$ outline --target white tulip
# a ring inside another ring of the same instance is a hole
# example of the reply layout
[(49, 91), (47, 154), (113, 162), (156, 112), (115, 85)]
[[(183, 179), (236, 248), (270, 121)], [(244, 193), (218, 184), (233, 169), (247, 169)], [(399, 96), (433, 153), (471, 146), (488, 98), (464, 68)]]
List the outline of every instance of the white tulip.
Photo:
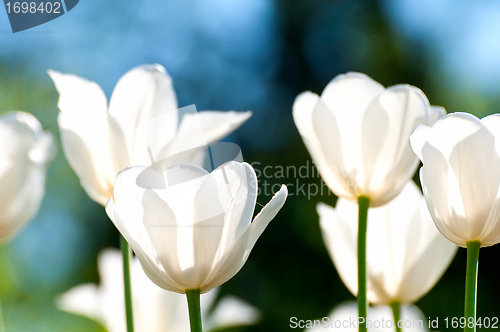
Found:
[(430, 106), (426, 97), (418, 88), (407, 85), (398, 85), (386, 88), (362, 73), (348, 73), (336, 77), (327, 86), (321, 96), (311, 92), (304, 92), (297, 97), (293, 106), (294, 121), (316, 166), (325, 182), (335, 195), (356, 202), (360, 195), (368, 196), (372, 207), (381, 206), (396, 196), (413, 175), (418, 165), (418, 161), (408, 145), (409, 136), (413, 128), (420, 124), (430, 125), (446, 113), (443, 108)]
[(420, 171), (420, 178), (429, 210), (439, 231), (452, 242), (462, 247), (467, 247), (467, 242), (478, 241), (482, 247), (493, 245), (500, 242), (500, 136), (500, 115), (496, 114), (484, 118), (480, 120), (471, 114), (463, 113), (452, 113), (441, 119), (431, 128), (424, 126), (417, 127), (411, 137), (411, 145), (414, 151), (422, 161), (424, 165)]
[[(179, 120), (178, 105), (171, 78), (161, 65), (145, 65), (130, 70), (119, 80), (113, 92), (108, 107), (106, 97), (99, 85), (78, 76), (51, 71), (49, 73), (60, 95), (58, 106), (60, 110), (58, 120), (65, 154), (71, 166), (78, 176), (84, 189), (93, 200), (104, 206), (113, 193), (113, 183), (118, 172), (128, 166), (152, 164), (151, 155), (158, 160), (172, 153), (182, 151), (187, 143), (187, 150), (199, 123), (206, 143), (211, 143), (224, 137), (236, 129), (251, 116), (251, 112), (226, 112), (206, 111), (195, 114), (186, 114)], [(182, 162), (194, 162), (189, 159)]]
[(50, 160), (53, 149), (52, 135), (43, 131), (41, 125), (37, 119), (29, 113), (19, 112), (11, 112), (0, 116), (0, 241), (10, 238), (37, 213), (44, 194), (44, 190), (46, 171), (46, 163)]
[[(117, 250), (107, 249), (98, 256), (98, 267), (101, 280), (100, 285), (86, 284), (75, 287), (64, 294), (58, 299), (58, 306), (63, 310), (91, 318), (101, 323), (111, 332), (126, 332), (123, 286), (123, 278), (121, 278), (121, 272), (123, 268), (121, 253)], [(134, 309), (135, 331), (140, 332), (162, 332), (166, 331), (185, 332), (190, 332), (187, 302), (185, 296), (163, 290), (150, 281), (143, 271), (138, 260), (134, 258), (131, 262), (131, 269)], [(207, 310), (213, 306), (219, 290), (215, 289), (201, 296), (201, 304), (205, 312), (211, 311), (211, 315), (203, 315), (203, 323), (206, 331), (238, 326), (255, 324), (260, 318), (260, 313), (256, 308), (239, 299), (232, 296), (224, 296), (213, 310)]]
[[(118, 174), (114, 187), (114, 197), (109, 200), (106, 206), (107, 214), (138, 256), (143, 268), (152, 281), (162, 288), (183, 294), (187, 289), (200, 289), (202, 293), (222, 284), (236, 274), (244, 264), (258, 238), (283, 205), (287, 196), (286, 186), (282, 186), (280, 190), (252, 221), (257, 195), (257, 177), (250, 164), (231, 161), (219, 167), (210, 173), (195, 165), (189, 164), (178, 164), (166, 169), (161, 176), (150, 168), (140, 167), (127, 168)], [(164, 186), (165, 189), (150, 189)]]
[[(402, 303), (413, 303), (423, 296), (435, 285), (449, 265), (458, 248), (438, 232), (425, 205), (425, 201), (418, 187), (411, 180), (396, 198), (383, 207), (370, 208), (368, 213), (367, 248), (368, 302), (379, 304), (389, 304), (394, 301)], [(357, 267), (356, 263), (357, 245), (357, 204), (340, 198), (335, 209), (321, 203), (317, 206), (324, 240), (338, 272), (345, 285), (355, 296), (357, 292)]]
[[(318, 321), (315, 328), (312, 321), (313, 327), (304, 330), (310, 332), (315, 332), (327, 330), (331, 330), (347, 332), (357, 332), (358, 328), (351, 322), (357, 322), (358, 318), (357, 306), (355, 302), (346, 302), (339, 305), (331, 312), (326, 321), (327, 327), (321, 327)], [(373, 332), (395, 332), (395, 324), (392, 312), (390, 306), (380, 305), (381, 306), (370, 307), (368, 313), (368, 331)], [(403, 332), (422, 332), (429, 331), (427, 319), (416, 305), (405, 305), (401, 307), (401, 317), (399, 323)], [(339, 323), (344, 325), (339, 327)]]

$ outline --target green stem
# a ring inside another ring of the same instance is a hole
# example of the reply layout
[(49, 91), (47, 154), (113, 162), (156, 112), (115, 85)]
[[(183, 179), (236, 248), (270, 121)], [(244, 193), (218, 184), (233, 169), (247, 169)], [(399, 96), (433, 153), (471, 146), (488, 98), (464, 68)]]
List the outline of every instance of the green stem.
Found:
[(0, 332), (5, 332), (6, 330), (4, 322), (2, 306), (1, 305), (1, 301), (0, 303)]
[[(466, 278), (465, 301), (465, 311), (466, 325), (464, 331), (467, 332), (475, 332), (476, 330), (475, 324), (476, 320), (477, 291), (477, 283), (478, 267), (479, 251), (481, 245), (479, 241), (471, 241), (467, 243), (467, 261)], [(474, 323), (471, 322), (472, 327), (470, 327), (469, 322), (470, 317), (474, 319)]]
[(359, 196), (358, 200), (359, 211), (358, 218), (358, 292), (357, 298), (358, 304), (358, 316), (365, 319), (359, 325), (359, 332), (367, 332), (367, 327), (366, 322), (368, 310), (367, 289), (367, 278), (366, 255), (367, 222), (367, 218), (370, 202), (370, 198), (365, 196)]
[(200, 303), (200, 289), (190, 289), (186, 290), (186, 294), (188, 303), (190, 322), (191, 332), (202, 332), (201, 308)]
[(401, 318), (401, 305), (399, 301), (392, 301), (391, 300), (390, 305), (392, 309), (393, 317), (394, 319), (396, 332), (400, 332), (402, 331), (401, 327), (398, 326), (398, 324)]
[(120, 235), (120, 245), (122, 253), (123, 265), (124, 294), (125, 296), (125, 306), (126, 318), (127, 332), (134, 332), (133, 310), (132, 297), (131, 282), (130, 267), (130, 263), (132, 252), (128, 243), (123, 236)]

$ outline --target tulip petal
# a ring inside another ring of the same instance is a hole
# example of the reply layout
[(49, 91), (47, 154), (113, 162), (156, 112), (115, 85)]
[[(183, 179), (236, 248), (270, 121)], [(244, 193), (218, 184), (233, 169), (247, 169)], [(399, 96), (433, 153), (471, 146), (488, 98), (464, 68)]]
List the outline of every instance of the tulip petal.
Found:
[(260, 320), (261, 316), (258, 309), (243, 301), (233, 296), (226, 296), (220, 300), (217, 306), (210, 316), (208, 320), (204, 325), (206, 330), (216, 330), (225, 329), (238, 326), (251, 325), (255, 324)]
[(423, 159), (422, 154), (422, 150), (424, 146), (428, 139), (429, 135), (431, 135), (432, 129), (429, 127), (423, 124), (419, 125), (415, 128), (410, 136), (410, 145), (413, 151), (418, 157), (422, 162)]
[(112, 193), (112, 182), (117, 173), (112, 169), (111, 161), (108, 154), (108, 119), (106, 98), (101, 88), (95, 83), (74, 75), (64, 74), (54, 71), (48, 71), (49, 75), (53, 80), (60, 95), (58, 105), (61, 111), (58, 116), (58, 122), (61, 132), (62, 145), (68, 161), (80, 180), (83, 187), (92, 199), (104, 205)]
[(439, 119), (443, 117), (447, 114), (445, 108), (440, 106), (430, 106), (429, 115), (427, 123), (428, 126), (433, 126)]
[(461, 205), (464, 210), (464, 216), (468, 223), (466, 234), (466, 239), (469, 241), (478, 239), (488, 219), (492, 207), (499, 191), (500, 175), (500, 171), (498, 167), (500, 164), (500, 157), (498, 154), (494, 135), (484, 126), (481, 129), (471, 134), (463, 140), (457, 142), (451, 152), (449, 159), (449, 163), (459, 184), (459, 191), (462, 197)]
[(149, 165), (150, 160), (148, 150), (150, 148), (154, 156), (174, 137), (178, 123), (177, 100), (171, 78), (163, 67), (159, 65), (145, 65), (134, 68), (126, 73), (117, 83), (110, 100), (109, 115), (115, 119), (125, 140), (132, 165)]
[[(452, 173), (447, 161), (441, 152), (427, 142), (422, 149), (423, 157), (426, 162), (420, 171), (420, 178), (423, 191), (429, 211), (439, 231), (447, 238), (454, 243), (460, 246), (465, 246), (465, 242), (460, 239), (460, 232), (465, 231), (466, 223), (463, 217), (464, 213), (456, 203), (461, 201), (457, 180)], [(460, 229), (459, 233), (451, 232), (449, 227), (451, 222), (456, 226), (452, 228), (456, 230)], [(452, 217), (450, 221), (450, 214)]]
[(124, 226), (128, 224), (117, 209), (115, 204), (112, 203), (112, 199), (110, 199), (106, 206), (106, 211), (109, 217), (120, 232), (130, 245), (132, 249), (137, 256), (145, 273), (152, 282), (162, 288), (173, 292), (184, 293), (185, 288), (184, 288), (178, 283), (173, 280), (168, 271), (166, 271), (159, 266), (155, 260), (151, 243), (138, 242), (136, 237), (132, 236), (128, 229)]
[(252, 111), (241, 112), (229, 111), (225, 112), (219, 111), (200, 111), (198, 114), (203, 130), (204, 135), (207, 143), (215, 142), (223, 138), (233, 132), (249, 119), (252, 115)]
[(45, 173), (45, 164), (49, 159), (53, 143), (50, 134), (44, 133), (40, 124), (36, 118), (29, 113), (19, 112), (11, 112), (0, 117), (0, 140), (3, 144), (0, 153), (0, 157), (3, 162), (0, 165), (0, 185), (2, 189), (0, 193), (0, 241), (10, 237), (35, 215), (38, 210), (44, 194)]
[[(330, 165), (327, 160), (323, 152), (315, 132), (313, 125), (313, 112), (316, 107), (326, 108), (326, 106), (320, 100), (319, 96), (311, 92), (304, 92), (297, 97), (293, 106), (293, 113), (294, 121), (311, 156), (325, 183), (330, 187), (332, 191), (338, 194), (345, 192), (343, 185), (344, 181), (338, 183), (337, 176), (342, 172), (337, 165)], [(333, 152), (337, 156), (341, 157), (341, 149), (340, 144), (332, 144), (339, 148)], [(336, 138), (339, 143), (340, 138), (338, 135)], [(319, 107), (316, 105), (320, 103)]]
[[(479, 119), (472, 115), (467, 113), (455, 112), (457, 113), (452, 113), (445, 116), (436, 122), (432, 128), (432, 134), (427, 138), (428, 142), (441, 151), (444, 157), (448, 158), (456, 142), (463, 140), (468, 136), (484, 128), (484, 126)], [(421, 161), (425, 164), (425, 160)]]
[[(458, 248), (442, 236), (437, 230), (425, 206), (425, 201), (417, 186), (410, 180), (398, 196), (384, 206), (377, 208), (370, 208), (368, 215), (367, 248), (368, 296), (370, 303), (388, 304), (395, 299), (403, 303), (413, 303), (430, 290), (447, 268)], [(340, 198), (335, 209), (323, 204), (318, 204), (317, 209), (320, 216), (320, 223), (325, 243), (340, 277), (349, 290), (355, 295), (357, 294), (357, 226), (358, 208), (356, 204)]]
[(500, 199), (498, 196), (494, 202), (491, 209), (488, 219), (484, 226), (480, 235), (477, 237), (481, 239), (481, 247), (491, 246), (500, 242)]
[[(178, 247), (186, 244), (179, 241), (180, 233), (188, 231), (193, 232), (192, 225), (181, 226), (177, 224), (176, 216), (173, 211), (166, 202), (162, 199), (152, 190), (149, 189), (145, 191), (142, 202), (144, 209), (143, 221), (155, 252), (155, 257), (157, 264), (161, 264), (164, 270), (171, 276), (174, 281), (183, 286), (186, 284), (186, 274), (180, 262), (192, 261), (193, 257), (185, 257), (187, 253)], [(193, 245), (191, 242), (186, 245)]]
[(252, 223), (237, 241), (224, 260), (219, 269), (213, 272), (200, 288), (203, 293), (224, 283), (231, 278), (240, 270), (247, 260), (252, 249), (258, 239), (271, 220), (275, 217), (283, 205), (287, 197), (288, 193), (287, 187), (283, 185), (278, 193), (277, 192), (271, 200), (257, 215)]
[(488, 116), (481, 119), (481, 121), (486, 128), (496, 137), (500, 137), (500, 114), (493, 114)]
[(150, 278), (154, 282), (161, 287), (176, 292), (183, 293), (183, 289), (173, 278), (169, 273), (174, 272), (161, 270), (156, 262), (156, 254), (147, 230), (143, 221), (143, 209), (142, 204), (146, 189), (141, 187), (136, 184), (137, 178), (147, 167), (131, 167), (125, 169), (119, 173), (116, 179), (114, 187), (114, 198), (110, 199), (106, 205), (106, 212), (114, 224), (130, 245), (139, 258), (145, 272)]
[[(209, 142), (207, 140), (204, 133), (200, 115), (201, 111), (194, 113), (187, 113), (183, 115), (177, 131), (171, 142), (163, 147), (163, 148), (158, 154), (158, 159), (163, 159), (167, 158), (166, 161), (171, 165), (175, 163), (187, 163), (196, 164), (198, 154), (200, 150), (205, 149)], [(181, 160), (178, 160), (180, 155)]]
[[(416, 302), (435, 286), (442, 276), (452, 261), (457, 251), (458, 247), (440, 234), (429, 216), (428, 222), (432, 227), (427, 228), (412, 239), (416, 243), (418, 238), (421, 242), (415, 244), (422, 248), (422, 242), (425, 242), (426, 249), (422, 252), (419, 252), (419, 256), (417, 260), (407, 268), (399, 290), (402, 303), (412, 303)], [(426, 215), (429, 212), (425, 211)]]
[(487, 116), (481, 119), (481, 121), (486, 128), (495, 136), (496, 145), (497, 149), (497, 152), (500, 156), (500, 114), (495, 114)]
[(430, 106), (426, 96), (418, 89), (408, 85), (396, 85), (385, 90), (374, 99), (365, 112), (362, 125), (362, 139), (361, 143), (364, 169), (363, 173), (365, 177), (364, 182), (367, 196), (374, 197), (371, 203), (372, 207), (379, 206), (389, 201), (397, 195), (414, 173), (418, 165), (418, 161), (408, 144), (408, 139), (414, 127), (427, 121)]
[[(385, 90), (383, 86), (364, 74), (351, 72), (346, 74), (335, 77), (326, 87), (321, 95), (321, 99), (333, 114), (336, 120), (337, 125), (330, 130), (338, 133), (339, 139), (335, 141), (326, 141), (317, 134), (320, 142), (325, 145), (341, 145), (343, 165), (342, 170), (345, 174), (346, 170), (350, 172), (351, 179), (348, 180), (350, 186), (363, 185), (362, 180), (362, 172), (361, 139), (363, 136), (362, 120), (368, 107), (377, 96)], [(361, 191), (366, 188), (357, 188)], [(349, 196), (340, 195), (347, 198)], [(336, 166), (339, 164), (332, 164)]]
[(346, 147), (342, 145), (342, 138), (338, 121), (335, 114), (319, 99), (312, 112), (312, 126), (317, 138), (318, 146), (323, 157), (320, 162), (324, 160), (324, 164), (318, 163), (318, 170), (329, 187), (337, 196), (348, 197), (354, 200), (360, 194), (362, 194), (363, 188), (356, 188), (354, 178), (357, 170), (352, 168), (350, 170), (346, 164), (353, 162), (347, 154), (351, 153), (345, 149)]
[[(182, 118), (177, 132), (172, 141), (160, 151), (158, 155), (159, 159), (170, 158), (166, 160), (171, 164), (181, 162), (198, 164), (197, 158), (200, 149), (205, 149), (207, 145), (226, 136), (235, 130), (245, 122), (251, 116), (252, 112), (238, 112), (200, 111), (202, 112), (191, 113), (187, 112)], [(183, 160), (179, 160), (170, 157), (180, 155)]]
[(69, 291), (65, 293), (56, 300), (56, 306), (64, 311), (75, 313), (88, 317), (99, 322), (103, 323), (103, 318), (99, 310), (99, 298), (98, 289), (95, 284), (84, 284), (73, 288)]
[(255, 172), (251, 166), (246, 163), (230, 162), (215, 170), (211, 175), (217, 179), (218, 187), (220, 191), (219, 196), (224, 206), (224, 210), (226, 214), (226, 219), (223, 236), (219, 250), (219, 260), (228, 249), (233, 247), (235, 243), (247, 229), (250, 226), (256, 202), (258, 187), (258, 181)]
[(336, 76), (325, 88), (322, 94), (321, 98), (328, 108), (334, 112), (336, 116), (340, 117), (343, 115), (347, 119), (361, 118), (366, 109), (375, 97), (384, 91), (384, 87), (379, 83), (362, 73), (351, 72)]
[(341, 279), (352, 294), (356, 295), (358, 288), (357, 282), (358, 278), (357, 271), (357, 220), (353, 220), (350, 216), (353, 212), (357, 216), (357, 205), (339, 197), (337, 204), (337, 210), (350, 217), (346, 219), (338, 215), (335, 209), (323, 203), (319, 203), (316, 208), (320, 218), (320, 225), (322, 232), (322, 236), (331, 258)]

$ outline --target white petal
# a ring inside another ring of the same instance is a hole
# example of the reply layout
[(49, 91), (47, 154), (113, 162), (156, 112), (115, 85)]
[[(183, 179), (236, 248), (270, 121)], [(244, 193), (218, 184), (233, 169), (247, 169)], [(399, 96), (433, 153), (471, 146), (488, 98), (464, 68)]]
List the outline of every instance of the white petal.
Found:
[[(305, 92), (296, 97), (293, 107), (293, 113), (294, 121), (311, 156), (324, 181), (333, 191), (339, 195), (343, 195), (345, 192), (344, 186), (345, 182), (341, 177), (340, 182), (336, 178), (343, 173), (337, 164), (331, 164), (335, 161), (339, 163), (342, 156), (340, 144), (331, 144), (333, 156), (328, 156), (324, 154), (322, 147), (316, 135), (313, 123), (313, 111), (317, 108), (328, 111), (326, 106), (320, 99), (318, 95), (311, 92)], [(335, 139), (340, 141), (340, 136), (336, 135)], [(331, 158), (336, 158), (332, 162)]]
[(481, 119), (481, 121), (495, 137), (500, 138), (500, 114), (493, 114), (488, 116)]
[(180, 110), (183, 115), (179, 127), (175, 136), (170, 143), (161, 150), (158, 154), (158, 158), (162, 159), (166, 158), (169, 165), (176, 163), (190, 163), (197, 164), (198, 151), (206, 149), (209, 144), (222, 138), (233, 132), (251, 116), (251, 112), (228, 112), (208, 111), (196, 112), (195, 107), (187, 107)]
[[(342, 281), (352, 294), (356, 295), (358, 287), (357, 282), (358, 278), (357, 271), (357, 221), (351, 218), (345, 219), (338, 215), (335, 209), (323, 203), (319, 203), (316, 208), (320, 218), (320, 223), (323, 239), (328, 250), (330, 256)], [(344, 214), (352, 214), (346, 210), (354, 209), (353, 213), (357, 214), (357, 205), (339, 197), (337, 204), (337, 209)]]
[(252, 111), (242, 112), (229, 111), (227, 112), (216, 111), (203, 111), (198, 113), (203, 129), (203, 133), (208, 144), (209, 143), (217, 141), (232, 133), (251, 117)]
[(478, 239), (488, 219), (492, 207), (497, 197), (500, 181), (500, 157), (497, 151), (495, 137), (491, 132), (483, 127), (455, 144), (451, 152), (449, 158), (449, 163), (458, 181), (461, 196), (464, 215), (469, 224), (465, 240), (469, 241)]
[(498, 154), (500, 154), (500, 114), (495, 114), (487, 116), (481, 119), (481, 121), (495, 137), (496, 145)]
[(429, 136), (432, 131), (431, 128), (425, 125), (421, 124), (422, 125), (419, 125), (415, 128), (410, 136), (410, 145), (413, 151), (418, 157), (421, 161), (423, 160), (422, 153), (422, 149), (427, 141), (427, 140)]
[[(413, 303), (430, 290), (445, 271), (454, 255), (457, 248), (437, 231), (425, 206), (423, 197), (416, 185), (411, 180), (396, 198), (380, 208), (370, 208), (368, 215), (367, 246), (368, 298), (371, 303), (388, 304), (395, 299), (403, 303)], [(335, 209), (322, 204), (317, 206), (324, 240), (331, 257), (342, 280), (353, 294), (357, 294), (357, 230), (358, 208), (356, 204), (340, 198)]]
[(101, 323), (105, 323), (101, 312), (100, 312), (98, 288), (95, 284), (84, 284), (71, 289), (56, 299), (56, 304), (61, 310), (91, 318)]
[(116, 121), (127, 143), (130, 159), (133, 165), (144, 165), (149, 159), (148, 146), (155, 156), (174, 136), (178, 123), (177, 99), (173, 87), (171, 78), (163, 67), (159, 65), (143, 65), (135, 68), (126, 73), (117, 83), (110, 100), (109, 113)]
[(101, 88), (95, 83), (74, 75), (60, 73), (53, 71), (48, 71), (49, 75), (53, 80), (60, 95), (58, 106), (61, 111), (58, 116), (58, 123), (60, 128), (63, 148), (69, 163), (80, 179), (83, 187), (92, 199), (103, 205), (109, 199), (112, 188), (112, 182), (116, 174), (113, 169), (109, 154), (107, 100)]
[(326, 86), (321, 96), (321, 98), (327, 105), (337, 116), (341, 113), (349, 114), (350, 118), (361, 118), (363, 113), (374, 98), (384, 90), (383, 86), (366, 75), (360, 73), (350, 72), (349, 73), (337, 76)]
[(268, 204), (260, 211), (251, 224), (229, 251), (228, 255), (220, 266), (220, 268), (216, 270), (211, 279), (207, 280), (207, 283), (201, 287), (202, 292), (205, 292), (224, 283), (235, 275), (242, 267), (246, 261), (253, 247), (258, 239), (269, 223), (276, 215), (284, 204), (288, 194), (287, 186), (283, 185), (278, 193), (277, 192)]
[(204, 326), (205, 330), (216, 330), (239, 326), (252, 325), (256, 324), (261, 319), (261, 315), (258, 309), (247, 303), (233, 296), (226, 296), (222, 298)]
[(443, 117), (447, 114), (445, 108), (440, 106), (430, 106), (430, 110), (428, 120), (426, 124), (429, 126), (433, 126), (439, 119)]
[(363, 188), (357, 188), (355, 178), (356, 169), (348, 167), (352, 163), (352, 159), (350, 155), (351, 151), (346, 150), (346, 145), (343, 144), (343, 140), (339, 123), (335, 113), (328, 109), (325, 103), (319, 100), (312, 112), (312, 124), (314, 132), (317, 138), (318, 147), (323, 158), (318, 158), (318, 163), (313, 155), (313, 159), (317, 164), (318, 170), (329, 187), (337, 196), (343, 197), (354, 200), (358, 195), (363, 193)]
[[(338, 172), (347, 170), (350, 174), (343, 176), (345, 177), (349, 176), (348, 182), (351, 186), (364, 185), (363, 178), (361, 147), (361, 138), (363, 133), (362, 124), (362, 120), (368, 107), (377, 96), (384, 91), (384, 87), (364, 74), (356, 73), (348, 73), (344, 75), (339, 75), (327, 85), (322, 94), (321, 99), (327, 106), (335, 116), (337, 125), (332, 131), (338, 132), (339, 140), (331, 141), (326, 141), (318, 136), (318, 138), (323, 145), (329, 144), (334, 145), (330, 142), (339, 142), (342, 150), (342, 158), (345, 170), (339, 168)], [(353, 199), (348, 196), (340, 195), (344, 198)], [(362, 191), (365, 188), (354, 188)], [(330, 166), (339, 166), (336, 164), (330, 164)]]
[[(457, 245), (462, 246), (466, 244), (460, 238), (458, 228), (462, 228), (465, 223), (463, 216), (463, 209), (455, 210), (460, 207), (454, 202), (461, 202), (458, 186), (456, 179), (452, 174), (447, 161), (440, 151), (428, 143), (426, 143), (422, 151), (426, 162), (420, 171), (420, 178), (423, 191), (429, 211), (438, 229), (444, 236)], [(449, 214), (453, 212), (453, 222), (456, 226), (450, 227)], [(459, 217), (461, 213), (462, 217)]]
[(116, 179), (114, 187), (114, 199), (110, 199), (106, 205), (106, 212), (117, 228), (128, 242), (140, 260), (144, 270), (151, 280), (163, 288), (182, 293), (183, 289), (179, 284), (172, 279), (168, 273), (161, 269), (155, 261), (155, 251), (153, 247), (147, 230), (143, 222), (143, 215), (144, 211), (142, 205), (143, 196), (146, 189), (142, 188), (136, 184), (137, 179), (142, 172), (148, 168), (142, 167), (133, 167), (125, 169), (119, 173)]
[(406, 85), (397, 85), (387, 89), (376, 97), (369, 106), (364, 114), (362, 123), (361, 144), (363, 160), (363, 171), (366, 195), (372, 197), (371, 206), (376, 207), (386, 203), (397, 195), (414, 173), (418, 165), (418, 161), (408, 144), (408, 140), (414, 127), (427, 121), (430, 106), (426, 97), (419, 89)]
[(500, 199), (498, 196), (494, 202), (489, 214), (487, 222), (485, 224), (481, 233), (478, 237), (481, 241), (481, 247), (485, 247), (494, 245), (500, 242)]
[[(432, 128), (432, 134), (427, 139), (430, 143), (441, 151), (447, 159), (455, 144), (470, 135), (484, 128), (484, 126), (479, 119), (472, 115), (467, 113), (456, 112), (446, 115), (437, 121)], [(423, 160), (423, 161), (425, 165), (425, 160)]]
[(0, 138), (2, 145), (0, 152), (0, 186), (4, 189), (0, 190), (0, 241), (12, 236), (35, 215), (38, 210), (44, 194), (45, 174), (45, 164), (48, 160), (52, 146), (51, 136), (43, 131), (38, 120), (29, 113), (19, 112), (11, 112), (0, 117)]
[(226, 218), (221, 245), (219, 249), (219, 258), (229, 250), (247, 229), (250, 226), (256, 202), (258, 187), (258, 181), (254, 169), (247, 163), (230, 162), (220, 167), (210, 174), (217, 180), (219, 191), (218, 196), (224, 207)]

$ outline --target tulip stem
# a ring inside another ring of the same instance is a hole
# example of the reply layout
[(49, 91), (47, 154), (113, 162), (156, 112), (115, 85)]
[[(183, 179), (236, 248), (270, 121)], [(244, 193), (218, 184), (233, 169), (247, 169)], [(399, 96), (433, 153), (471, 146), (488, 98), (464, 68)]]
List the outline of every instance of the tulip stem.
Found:
[(0, 304), (0, 332), (5, 332), (6, 330), (4, 322), (3, 314), (3, 310), (1, 305), (1, 301)]
[[(367, 223), (367, 219), (370, 202), (370, 198), (365, 196), (358, 196), (358, 203), (359, 210), (358, 219), (358, 246), (357, 250), (358, 254), (358, 293), (357, 297), (358, 305), (358, 319), (360, 320), (359, 327), (359, 332), (367, 332), (367, 325), (366, 323), (368, 310), (367, 289), (367, 279), (366, 256)], [(365, 318), (362, 321), (361, 318)]]
[(401, 332), (402, 330), (398, 323), (400, 322), (401, 316), (401, 303), (398, 301), (392, 301), (391, 300), (390, 305), (392, 309), (393, 317), (394, 319), (396, 332)]
[(465, 301), (465, 313), (466, 323), (464, 331), (467, 332), (476, 332), (476, 317), (477, 295), (477, 285), (478, 267), (479, 251), (481, 245), (479, 241), (471, 241), (467, 243), (467, 259), (466, 278)]
[(189, 311), (190, 322), (191, 332), (202, 332), (201, 308), (200, 303), (200, 289), (187, 289), (186, 292), (187, 299)]
[(120, 235), (120, 245), (122, 253), (123, 267), (124, 294), (125, 296), (125, 306), (126, 318), (127, 332), (133, 332), (134, 330), (133, 310), (132, 297), (131, 281), (130, 268), (130, 263), (132, 252), (128, 243), (123, 236)]

